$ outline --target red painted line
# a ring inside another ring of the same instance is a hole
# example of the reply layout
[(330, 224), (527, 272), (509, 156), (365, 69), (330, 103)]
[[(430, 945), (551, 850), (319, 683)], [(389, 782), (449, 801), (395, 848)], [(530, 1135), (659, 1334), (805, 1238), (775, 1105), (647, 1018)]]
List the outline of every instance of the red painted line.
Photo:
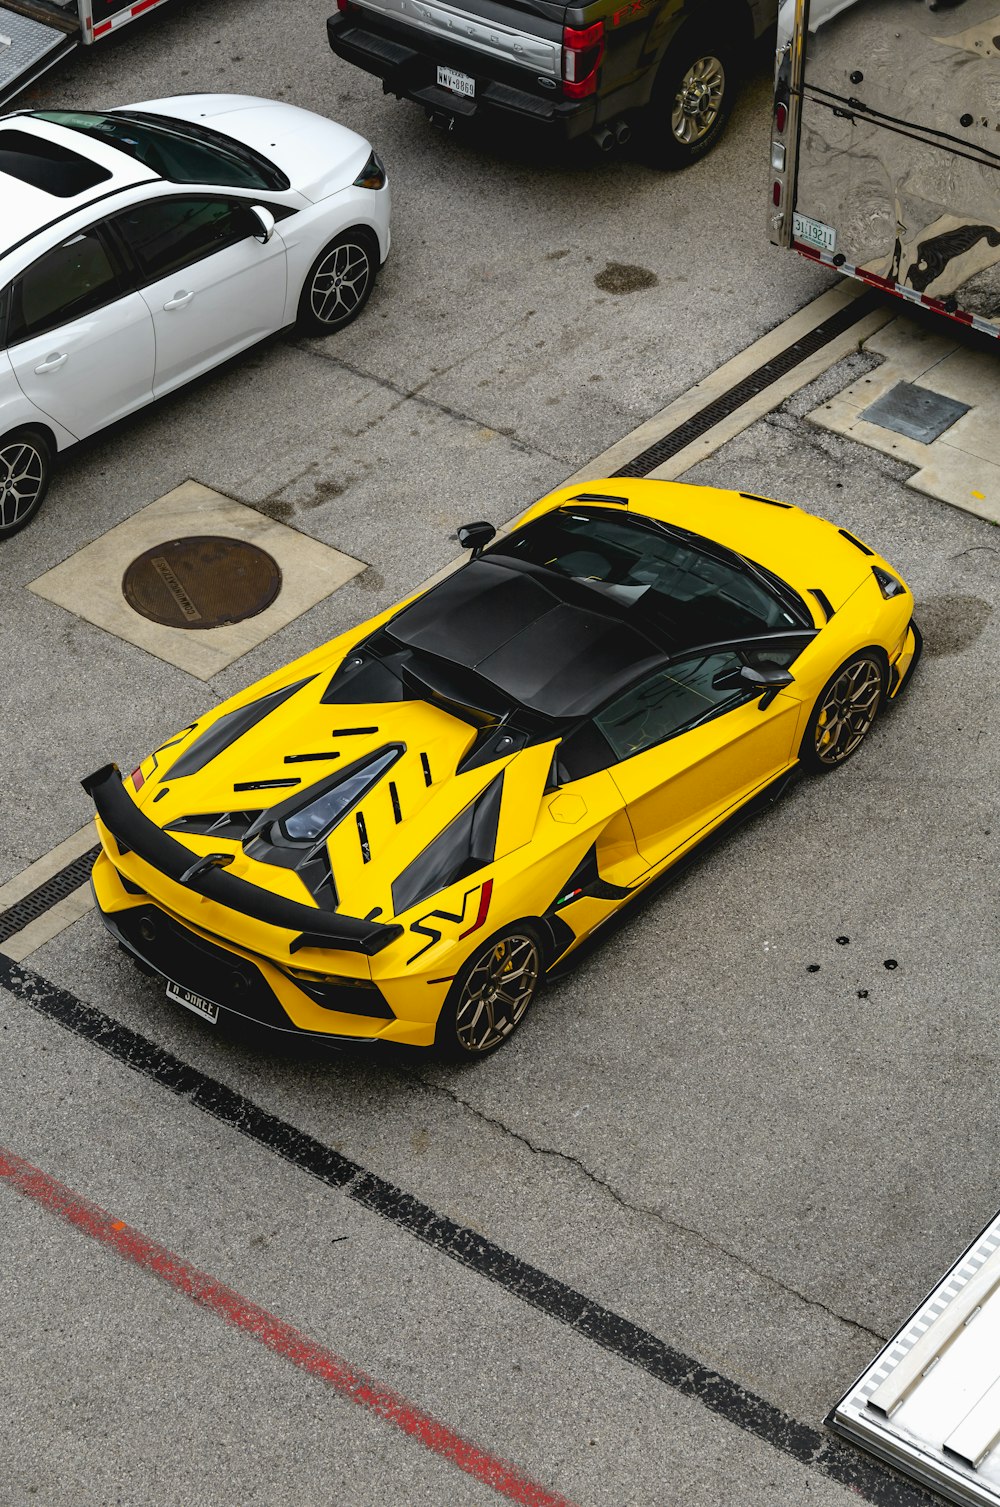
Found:
[(493, 885), (493, 880), (489, 879), (482, 885), (478, 915), (474, 924), (458, 936), (460, 941), (483, 926), (487, 916), (490, 904)]
[(56, 1217), (113, 1250), (125, 1260), (149, 1272), (203, 1308), (328, 1385), (342, 1397), (372, 1412), (462, 1471), (524, 1507), (575, 1507), (568, 1499), (533, 1481), (514, 1465), (484, 1451), (408, 1401), (405, 1397), (354, 1368), (349, 1362), (184, 1259), (71, 1190), (15, 1154), (0, 1148), (0, 1179)]

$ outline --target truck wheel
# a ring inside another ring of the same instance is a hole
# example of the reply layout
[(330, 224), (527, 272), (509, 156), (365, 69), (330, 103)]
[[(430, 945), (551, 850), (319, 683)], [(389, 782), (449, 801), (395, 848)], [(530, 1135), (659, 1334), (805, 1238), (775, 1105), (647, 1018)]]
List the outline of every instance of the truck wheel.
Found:
[(38, 430), (25, 428), (8, 433), (0, 439), (0, 540), (7, 538), (26, 526), (39, 510), (47, 492), (52, 470), (52, 448), (46, 436)]
[(311, 268), (303, 285), (298, 308), (297, 323), (303, 332), (320, 335), (331, 333), (349, 324), (363, 309), (371, 293), (379, 266), (377, 241), (372, 233), (361, 226), (340, 234), (325, 247)]
[(679, 169), (694, 163), (712, 148), (721, 136), (732, 108), (736, 70), (735, 56), (730, 46), (707, 32), (691, 30), (682, 34), (669, 50), (660, 66), (649, 105), (644, 109), (642, 122), (647, 156), (654, 165), (668, 169)]

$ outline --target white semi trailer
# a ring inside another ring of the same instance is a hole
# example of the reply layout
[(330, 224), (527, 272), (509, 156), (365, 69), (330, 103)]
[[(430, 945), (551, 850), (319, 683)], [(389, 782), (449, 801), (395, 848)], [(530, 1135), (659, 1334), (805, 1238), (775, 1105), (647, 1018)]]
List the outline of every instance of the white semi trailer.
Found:
[(79, 46), (96, 44), (119, 28), (163, 4), (167, 0), (0, 0), (0, 106), (4, 105)]
[(785, 0), (779, 11), (768, 224), (771, 241), (994, 336), (1000, 335), (1000, 5), (992, 0)]

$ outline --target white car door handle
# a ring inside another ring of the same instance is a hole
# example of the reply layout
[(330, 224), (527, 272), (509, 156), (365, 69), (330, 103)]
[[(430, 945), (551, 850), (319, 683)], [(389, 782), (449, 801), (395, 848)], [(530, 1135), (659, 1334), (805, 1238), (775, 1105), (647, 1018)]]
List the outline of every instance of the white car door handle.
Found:
[(36, 374), (43, 374), (57, 370), (63, 366), (68, 359), (68, 353), (53, 353), (46, 357), (44, 361), (34, 369)]
[(186, 307), (194, 299), (194, 291), (178, 293), (163, 305), (164, 310), (173, 310)]

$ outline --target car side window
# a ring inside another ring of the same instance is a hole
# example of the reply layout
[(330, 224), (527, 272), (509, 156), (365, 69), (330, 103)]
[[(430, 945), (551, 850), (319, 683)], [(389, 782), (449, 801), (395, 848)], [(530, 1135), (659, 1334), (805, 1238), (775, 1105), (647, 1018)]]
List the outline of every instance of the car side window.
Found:
[(75, 235), (41, 257), (16, 279), (12, 287), (9, 332), (9, 344), (38, 335), (78, 318), (110, 302), (121, 295), (122, 289), (117, 271), (100, 236), (94, 228)]
[(149, 283), (176, 272), (254, 234), (260, 228), (246, 205), (222, 200), (190, 197), (153, 200), (133, 207), (115, 216), (111, 223), (132, 250), (143, 283)]
[(753, 693), (740, 678), (742, 659), (732, 651), (699, 654), (657, 670), (617, 698), (594, 717), (594, 723), (620, 760), (628, 758), (747, 700)]

